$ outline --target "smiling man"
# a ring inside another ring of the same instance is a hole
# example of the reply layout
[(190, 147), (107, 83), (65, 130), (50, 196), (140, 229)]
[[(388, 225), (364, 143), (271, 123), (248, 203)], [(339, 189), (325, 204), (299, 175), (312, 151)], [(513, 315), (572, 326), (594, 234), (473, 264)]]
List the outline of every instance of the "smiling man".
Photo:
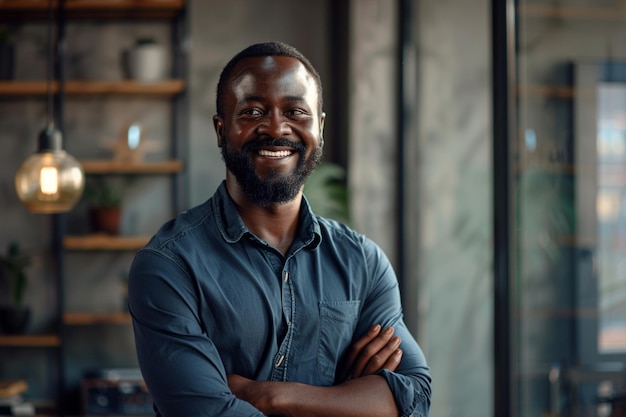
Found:
[(223, 90), (229, 87), (231, 94), (221, 94), (218, 113), (213, 119), (227, 170), (227, 186), (230, 192), (235, 192), (235, 188), (241, 188), (252, 204), (268, 208), (272, 205), (293, 201), (300, 192), (306, 179), (320, 161), (322, 154), (321, 140), (325, 115), (321, 111), (317, 81), (300, 61), (289, 56), (247, 58), (234, 68), (228, 68), (221, 80)]
[(397, 280), (388, 259), (374, 242), (341, 224), (314, 214), (302, 193), (304, 182), (322, 159), (324, 118), (321, 79), (311, 63), (293, 47), (275, 41), (249, 46), (233, 58), (222, 71), (217, 90), (217, 112), (213, 122), (226, 167), (226, 179), (210, 199), (168, 221), (136, 256), (130, 271), (129, 300), (140, 367), (154, 400), (156, 416), (188, 417), (195, 416), (428, 416), (432, 384), (425, 358), (403, 322)]

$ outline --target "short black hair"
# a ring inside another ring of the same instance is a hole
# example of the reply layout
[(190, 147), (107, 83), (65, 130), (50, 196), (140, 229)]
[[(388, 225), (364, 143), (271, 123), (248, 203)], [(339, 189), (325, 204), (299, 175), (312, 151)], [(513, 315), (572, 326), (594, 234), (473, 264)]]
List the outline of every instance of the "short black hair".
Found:
[(217, 87), (216, 98), (216, 109), (219, 116), (224, 116), (224, 90), (231, 77), (234, 67), (242, 60), (246, 58), (273, 56), (282, 56), (295, 58), (299, 60), (313, 77), (317, 85), (318, 101), (318, 109), (321, 114), (323, 104), (321, 79), (318, 72), (307, 58), (298, 50), (294, 47), (285, 43), (277, 41), (271, 41), (269, 42), (257, 43), (249, 46), (238, 53), (228, 62), (221, 72)]

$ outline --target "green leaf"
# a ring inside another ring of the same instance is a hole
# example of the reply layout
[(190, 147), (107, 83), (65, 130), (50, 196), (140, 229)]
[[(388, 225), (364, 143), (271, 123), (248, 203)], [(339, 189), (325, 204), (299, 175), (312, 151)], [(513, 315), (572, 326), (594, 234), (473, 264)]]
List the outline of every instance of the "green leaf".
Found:
[(304, 186), (304, 193), (314, 212), (318, 215), (336, 220), (346, 224), (350, 223), (348, 196), (346, 181), (346, 174), (344, 168), (336, 164), (326, 162), (319, 165), (310, 176)]

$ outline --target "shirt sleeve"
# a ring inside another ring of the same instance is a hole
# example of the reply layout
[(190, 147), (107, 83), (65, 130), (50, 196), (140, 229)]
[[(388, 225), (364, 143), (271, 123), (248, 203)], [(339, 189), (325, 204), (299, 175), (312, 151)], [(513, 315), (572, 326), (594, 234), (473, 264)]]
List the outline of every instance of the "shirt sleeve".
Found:
[(163, 417), (238, 416), (263, 417), (262, 413), (250, 404), (235, 397), (228, 387), (226, 372), (214, 344), (203, 330), (198, 313), (199, 300), (197, 287), (180, 262), (174, 257), (149, 249), (142, 249), (136, 256), (130, 269), (129, 282), (129, 307), (132, 318), (137, 354), (141, 371), (158, 410), (158, 415)]
[(400, 337), (402, 341), (400, 347), (403, 352), (401, 363), (395, 371), (382, 370), (377, 373), (385, 378), (394, 396), (397, 405), (403, 417), (428, 417), (431, 401), (431, 378), (425, 357), (419, 345), (408, 329), (403, 319), (400, 294), (397, 279), (390, 262), (381, 249), (371, 240), (364, 238), (364, 249), (371, 285), (364, 306), (359, 323), (359, 328), (364, 332), (374, 324), (378, 323), (385, 327), (393, 326), (395, 335)]

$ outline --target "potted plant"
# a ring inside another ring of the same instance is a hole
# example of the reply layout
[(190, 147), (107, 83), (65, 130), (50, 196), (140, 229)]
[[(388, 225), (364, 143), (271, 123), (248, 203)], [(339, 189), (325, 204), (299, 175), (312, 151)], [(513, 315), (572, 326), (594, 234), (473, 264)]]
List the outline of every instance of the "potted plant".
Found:
[(124, 188), (122, 184), (116, 183), (105, 178), (100, 177), (94, 179), (86, 184), (85, 191), (85, 198), (89, 205), (89, 214), (92, 227), (92, 231), (97, 233), (118, 234), (121, 215), (121, 208)]
[(24, 296), (28, 281), (26, 270), (31, 263), (31, 258), (23, 253), (18, 243), (12, 241), (9, 245), (5, 253), (0, 256), (0, 273), (2, 277), (8, 281), (10, 298), (8, 304), (0, 307), (0, 325), (4, 332), (14, 334), (19, 333), (23, 333), (29, 324), (31, 313), (30, 307), (24, 305)]

